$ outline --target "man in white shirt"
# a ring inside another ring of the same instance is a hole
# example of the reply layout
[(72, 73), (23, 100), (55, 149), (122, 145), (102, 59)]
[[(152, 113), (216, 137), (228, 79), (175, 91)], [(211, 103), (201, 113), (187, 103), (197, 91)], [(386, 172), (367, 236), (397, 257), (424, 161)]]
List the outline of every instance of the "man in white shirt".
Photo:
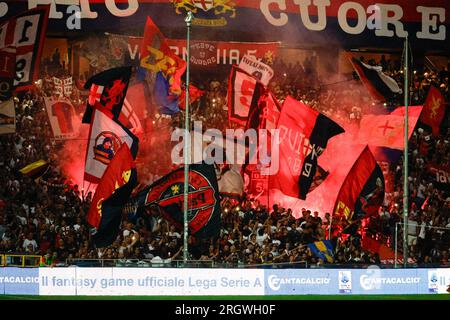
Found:
[(38, 246), (37, 245), (36, 241), (33, 238), (33, 234), (31, 233), (29, 233), (27, 237), (23, 242), (22, 248), (23, 247), (27, 252), (29, 249), (29, 245), (32, 245), (33, 252), (35, 252), (36, 251)]

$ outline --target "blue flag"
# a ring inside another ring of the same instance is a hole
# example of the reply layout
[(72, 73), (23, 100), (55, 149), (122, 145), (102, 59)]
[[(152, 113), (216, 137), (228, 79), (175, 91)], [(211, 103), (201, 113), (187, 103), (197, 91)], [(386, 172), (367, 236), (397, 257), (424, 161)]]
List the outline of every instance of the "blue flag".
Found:
[(180, 112), (178, 101), (178, 95), (169, 94), (169, 88), (170, 86), (168, 80), (164, 76), (162, 72), (157, 72), (156, 78), (153, 91), (153, 95), (155, 103), (159, 107), (162, 114), (172, 115)]
[(325, 262), (332, 263), (334, 260), (334, 252), (332, 244), (330, 240), (324, 240), (308, 244), (308, 246), (314, 254)]

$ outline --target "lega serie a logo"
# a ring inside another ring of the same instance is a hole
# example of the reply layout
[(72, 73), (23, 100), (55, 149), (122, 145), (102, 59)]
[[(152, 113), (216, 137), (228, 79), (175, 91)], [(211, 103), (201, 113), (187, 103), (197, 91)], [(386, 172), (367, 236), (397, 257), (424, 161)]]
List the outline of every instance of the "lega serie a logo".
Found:
[(227, 24), (226, 18), (235, 18), (236, 14), (236, 4), (231, 0), (172, 0), (175, 10), (177, 14), (184, 14), (190, 10), (193, 14), (198, 14), (198, 16), (194, 18), (192, 23), (195, 25), (215, 27), (213, 26), (223, 26)]

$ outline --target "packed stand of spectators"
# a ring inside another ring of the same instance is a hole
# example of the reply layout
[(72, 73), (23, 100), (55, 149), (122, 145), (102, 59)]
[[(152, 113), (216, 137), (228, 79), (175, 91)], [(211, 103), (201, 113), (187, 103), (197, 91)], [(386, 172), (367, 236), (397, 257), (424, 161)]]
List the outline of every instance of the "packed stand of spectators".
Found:
[[(0, 154), (0, 174), (4, 177), (0, 183), (0, 253), (24, 253), (44, 256), (43, 265), (72, 264), (77, 259), (118, 259), (119, 264), (133, 259), (150, 261), (154, 266), (182, 258), (183, 234), (156, 212), (143, 218), (124, 220), (120, 234), (114, 244), (101, 250), (94, 248), (91, 238), (91, 229), (85, 219), (93, 193), (85, 194), (78, 186), (67, 183), (56, 164), (56, 159), (60, 145), (53, 140), (42, 100), (43, 92), (22, 94), (15, 99), (17, 129), (15, 134), (0, 136), (0, 147), (5, 151)], [(323, 219), (306, 208), (299, 219), (292, 218), (289, 209), (254, 205), (248, 200), (231, 207), (223, 205), (221, 230), (218, 238), (202, 241), (189, 237), (190, 259), (234, 266), (282, 263), (294, 263), (298, 265), (314, 265), (326, 263), (313, 255), (307, 244), (328, 238), (330, 215), (326, 214)], [(429, 227), (450, 227), (448, 192), (437, 189), (424, 169), (428, 162), (448, 164), (448, 134), (435, 138), (422, 129), (414, 131), (411, 141), (410, 172), (411, 207), (409, 228), (411, 257), (419, 263), (437, 263), (449, 265), (449, 230)], [(288, 94), (341, 121), (356, 121), (373, 107), (372, 101), (361, 85), (355, 81), (324, 87), (315, 70), (315, 60), (311, 59), (291, 67), (280, 61), (273, 66), (277, 76), (269, 85), (281, 103)], [(393, 248), (395, 243), (395, 223), (401, 221), (402, 209), (402, 160), (391, 168), (394, 173), (394, 191), (389, 194), (379, 216), (371, 218), (360, 230), (364, 229), (367, 235)], [(227, 124), (226, 97), (228, 82), (224, 79), (209, 79), (201, 88), (206, 90), (204, 97), (193, 106), (193, 119), (202, 121), (211, 127), (222, 128)], [(376, 254), (362, 250), (360, 231), (344, 237), (332, 237), (336, 264), (363, 264), (381, 263)], [(426, 86), (433, 82), (448, 98), (448, 72), (444, 70), (436, 76), (432, 73), (416, 74), (412, 92), (418, 103), (423, 103)], [(150, 183), (169, 171), (162, 163), (161, 153), (166, 150), (162, 146), (140, 171), (145, 178), (141, 182)], [(47, 159), (51, 164), (42, 181), (36, 182), (17, 172), (21, 167), (40, 159)], [(177, 117), (155, 116), (153, 132), (175, 126), (183, 119), (181, 114)], [(420, 152), (422, 143), (425, 139), (436, 150), (426, 153)], [(301, 76), (309, 75), (308, 81), (302, 80)]]

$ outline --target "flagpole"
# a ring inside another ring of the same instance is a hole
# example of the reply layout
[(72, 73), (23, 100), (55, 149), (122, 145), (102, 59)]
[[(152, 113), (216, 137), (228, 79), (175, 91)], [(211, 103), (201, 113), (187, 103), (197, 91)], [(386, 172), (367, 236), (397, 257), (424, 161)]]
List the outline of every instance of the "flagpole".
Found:
[(184, 238), (183, 257), (183, 261), (186, 266), (188, 258), (188, 206), (189, 208), (188, 199), (189, 177), (189, 168), (190, 148), (190, 144), (188, 140), (190, 138), (189, 117), (189, 96), (190, 74), (190, 32), (193, 15), (191, 11), (189, 11), (185, 19), (186, 24), (187, 28), (187, 36), (186, 49), (187, 53), (186, 60), (186, 79), (185, 112), (185, 135), (186, 133), (184, 144), (184, 210), (183, 214), (184, 228)]
[(408, 198), (409, 194), (408, 171), (408, 123), (409, 84), (408, 82), (409, 72), (409, 65), (408, 42), (408, 35), (406, 35), (404, 47), (405, 58), (404, 69), (404, 104), (405, 108), (404, 131), (404, 159), (403, 163), (404, 169), (404, 179), (403, 202), (403, 222), (404, 226), (403, 231), (403, 260), (404, 266), (406, 269), (408, 257), (408, 232), (407, 228), (408, 224)]

